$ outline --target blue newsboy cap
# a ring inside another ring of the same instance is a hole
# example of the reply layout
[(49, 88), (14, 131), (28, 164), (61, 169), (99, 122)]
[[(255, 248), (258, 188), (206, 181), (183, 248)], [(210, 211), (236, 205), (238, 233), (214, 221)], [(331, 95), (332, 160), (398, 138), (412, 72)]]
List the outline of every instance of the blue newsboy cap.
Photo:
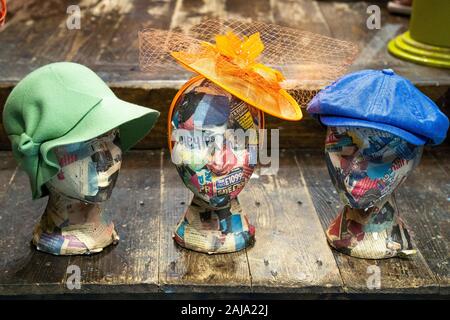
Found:
[(346, 75), (322, 90), (312, 99), (307, 108), (308, 112), (326, 126), (343, 126), (373, 128), (394, 134), (415, 145), (431, 144), (435, 145), (439, 144), (445, 139), (449, 125), (449, 121), (434, 102), (420, 91), (408, 80), (396, 74), (390, 69), (382, 70), (363, 70)]

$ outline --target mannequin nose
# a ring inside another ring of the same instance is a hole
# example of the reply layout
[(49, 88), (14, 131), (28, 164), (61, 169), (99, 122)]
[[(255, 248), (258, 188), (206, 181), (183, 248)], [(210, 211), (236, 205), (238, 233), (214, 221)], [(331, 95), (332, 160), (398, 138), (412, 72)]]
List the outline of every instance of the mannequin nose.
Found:
[(228, 146), (224, 146), (221, 150), (217, 150), (213, 155), (212, 162), (209, 166), (209, 169), (217, 175), (221, 175), (229, 173), (236, 165), (236, 157), (233, 152)]

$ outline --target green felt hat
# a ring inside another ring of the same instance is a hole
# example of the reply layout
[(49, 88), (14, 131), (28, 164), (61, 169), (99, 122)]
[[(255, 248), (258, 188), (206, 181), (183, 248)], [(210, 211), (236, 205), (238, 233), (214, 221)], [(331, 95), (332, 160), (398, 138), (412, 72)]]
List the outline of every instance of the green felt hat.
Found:
[(151, 109), (126, 102), (117, 98), (107, 85), (90, 69), (80, 64), (65, 62), (60, 62), (44, 66), (34, 71), (21, 80), (12, 91), (6, 102), (3, 114), (3, 122), (5, 130), (11, 142), (14, 156), (28, 174), (34, 199), (44, 196), (47, 192), (43, 185), (59, 172), (60, 167), (52, 149), (59, 146), (90, 140), (115, 128), (119, 128), (122, 150), (127, 151), (149, 132), (159, 117), (159, 112)]

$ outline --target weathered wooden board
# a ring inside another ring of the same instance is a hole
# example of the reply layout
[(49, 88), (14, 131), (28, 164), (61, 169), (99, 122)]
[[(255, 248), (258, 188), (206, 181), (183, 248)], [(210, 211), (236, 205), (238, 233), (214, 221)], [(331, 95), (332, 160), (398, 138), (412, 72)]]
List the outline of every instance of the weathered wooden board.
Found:
[[(2, 68), (1, 76), (2, 80), (15, 79), (23, 77), (24, 75), (38, 66), (54, 61), (58, 61), (65, 60), (62, 52), (68, 43), (65, 38), (61, 38), (61, 34), (58, 26), (65, 22), (67, 8), (70, 4), (70, 1), (59, 1), (51, 0), (46, 2), (27, 0), (22, 0), (8, 3), (8, 21), (0, 31), (0, 61)], [(47, 45), (47, 41), (59, 43), (58, 47), (48, 55), (45, 51)]]
[(31, 193), (27, 175), (20, 169), (15, 175), (2, 200), (0, 231), (0, 245), (1, 249), (0, 254), (1, 273), (0, 278), (0, 293), (5, 294), (43, 293), (60, 292), (64, 289), (63, 282), (69, 262), (69, 257), (58, 257), (36, 251), (31, 244), (32, 233), (34, 226), (40, 219), (48, 199), (42, 199), (35, 201), (31, 201)]
[(10, 153), (4, 152), (0, 152), (0, 201), (6, 193), (9, 186), (11, 184), (15, 174), (17, 170), (17, 165)]
[(303, 177), (295, 162), (293, 151), (280, 152), (279, 171), (270, 175), (262, 175), (259, 169), (239, 197), (243, 208), (256, 228), (256, 243), (254, 247), (247, 250), (252, 282), (253, 292), (304, 292), (313, 293), (340, 292), (342, 284), (338, 269), (323, 232), (308, 190), (304, 182)]
[[(4, 130), (2, 120), (3, 117), (0, 117), (0, 150), (5, 149), (10, 149), (10, 144), (7, 136)], [(3, 108), (7, 98), (10, 93), (12, 89), (11, 86), (10, 86), (3, 88), (0, 85), (0, 113), (3, 113)]]
[[(437, 161), (427, 152), (421, 165), (402, 188), (397, 197), (398, 205), (404, 218), (413, 232), (419, 253), (414, 259), (362, 260), (331, 252), (325, 241), (323, 230), (334, 216), (339, 202), (332, 186), (320, 151), (286, 151), (281, 157), (280, 171), (277, 176), (262, 176), (251, 180), (240, 196), (244, 208), (257, 229), (255, 246), (239, 253), (210, 256), (179, 248), (171, 238), (175, 226), (188, 204), (191, 197), (170, 161), (167, 151), (134, 151), (125, 156), (119, 181), (105, 210), (114, 210), (114, 218), (121, 240), (119, 244), (93, 256), (73, 257), (58, 257), (36, 251), (30, 244), (32, 228), (39, 219), (46, 205), (46, 199), (32, 201), (27, 178), (22, 170), (15, 171), (16, 165), (10, 153), (0, 153), (0, 180), (3, 192), (0, 214), (0, 291), (1, 295), (81, 293), (99, 294), (112, 293), (189, 292), (219, 293), (224, 292), (274, 292), (316, 294), (339, 292), (342, 284), (346, 293), (401, 293), (424, 294), (437, 293), (448, 294), (448, 232), (447, 201), (445, 197), (448, 187), (448, 153), (441, 148), (432, 152), (443, 161)], [(78, 265), (81, 269), (82, 289), (69, 291), (66, 287), (68, 265)], [(367, 267), (375, 264), (381, 268), (381, 290), (367, 290)], [(428, 212), (420, 202), (423, 193), (430, 204)]]
[[(357, 43), (361, 51), (351, 70), (391, 67), (411, 80), (437, 101), (446, 113), (450, 114), (448, 109), (450, 74), (445, 70), (420, 66), (394, 58), (387, 53), (385, 47), (389, 39), (407, 28), (408, 18), (389, 15), (385, 9), (385, 1), (370, 1), (343, 2), (325, 1), (259, 0), (239, 1), (235, 0), (191, 1), (172, 0), (162, 1), (107, 1), (85, 0), (80, 2), (81, 30), (68, 30), (66, 26), (67, 8), (72, 2), (52, 0), (42, 3), (36, 0), (16, 0), (10, 4), (8, 22), (0, 31), (0, 112), (13, 86), (29, 72), (46, 63), (68, 60), (82, 63), (92, 68), (111, 86), (118, 96), (128, 101), (159, 110), (163, 114), (151, 133), (136, 148), (166, 148), (166, 119), (168, 107), (178, 88), (189, 77), (190, 73), (163, 73), (152, 75), (139, 71), (137, 31), (145, 27), (154, 27), (176, 30), (185, 30), (204, 19), (213, 17), (226, 19), (257, 20), (279, 24), (332, 36)], [(280, 128), (280, 148), (313, 148), (323, 140), (323, 131), (317, 123), (307, 116), (303, 119), (301, 125), (267, 116), (267, 128)], [(382, 28), (378, 30), (369, 30), (366, 25), (368, 5), (378, 3), (382, 9)], [(9, 142), (0, 123), (0, 150), (10, 149)]]
[[(325, 19), (332, 36), (341, 39), (351, 41), (359, 45), (360, 50), (359, 54), (353, 64), (350, 70), (391, 68), (399, 74), (409, 79), (415, 84), (422, 87), (435, 87), (441, 85), (449, 85), (450, 77), (448, 70), (423, 66), (399, 59), (389, 54), (387, 50), (387, 44), (391, 39), (407, 30), (409, 19), (404, 16), (395, 15), (391, 14), (387, 11), (385, 2), (377, 1), (362, 1), (348, 2), (326, 1), (318, 1), (319, 7)], [(367, 26), (367, 20), (370, 16), (367, 12), (369, 6), (376, 4), (381, 8), (381, 29), (369, 29)]]
[(308, 31), (321, 34), (326, 36), (330, 36), (331, 32), (323, 14), (317, 1), (303, 0), (279, 0), (275, 1), (271, 1), (271, 9), (273, 18), (273, 22), (280, 25)]
[(434, 149), (431, 149), (430, 152), (437, 161), (437, 165), (445, 172), (447, 176), (450, 172), (450, 150), (447, 148), (438, 148)]
[(113, 218), (120, 240), (119, 245), (109, 248), (102, 253), (91, 256), (78, 256), (70, 258), (70, 264), (80, 266), (82, 278), (81, 284), (85, 289), (100, 286), (95, 292), (102, 291), (101, 287), (109, 285), (122, 286), (122, 292), (153, 292), (158, 291), (159, 237), (160, 211), (160, 182), (161, 178), (160, 165), (160, 151), (141, 151), (125, 154), (118, 182), (111, 198), (107, 203), (105, 210), (109, 211)]
[[(0, 235), (1, 257), (0, 292), (4, 294), (79, 293), (75, 289), (71, 291), (66, 287), (67, 267), (72, 264), (81, 268), (81, 293), (122, 292), (153, 292), (158, 290), (159, 223), (160, 193), (160, 153), (152, 151), (139, 151), (125, 155), (120, 177), (111, 199), (107, 202), (105, 210), (112, 211), (117, 230), (122, 239), (118, 245), (106, 248), (103, 252), (89, 256), (60, 257), (36, 251), (30, 243), (33, 225), (40, 219), (46, 204), (46, 199), (32, 201), (27, 178), (23, 171), (18, 171), (2, 201), (3, 206), (1, 214)], [(11, 171), (6, 169), (0, 172)]]
[[(81, 14), (81, 29), (67, 30), (67, 6), (74, 4), (69, 0), (57, 1), (17, 0), (9, 5), (7, 22), (0, 32), (0, 61), (2, 68), (0, 83), (11, 81), (16, 82), (33, 69), (46, 63), (65, 60), (78, 61), (91, 67), (107, 81), (137, 84), (153, 78), (138, 71), (138, 53), (137, 30), (150, 26), (175, 30), (184, 30), (208, 17), (256, 20), (280, 24), (352, 41), (358, 43), (362, 49), (359, 59), (355, 62), (354, 69), (392, 67), (415, 83), (430, 86), (450, 84), (450, 77), (444, 69), (430, 68), (403, 61), (390, 56), (385, 49), (388, 39), (407, 29), (408, 18), (390, 15), (385, 8), (385, 0), (348, 2), (326, 1), (259, 0), (239, 1), (235, 0), (191, 1), (172, 0), (148, 1), (144, 0), (126, 1), (107, 1), (85, 0), (79, 3)], [(366, 23), (368, 16), (367, 7), (372, 4), (378, 4), (381, 9), (382, 29), (368, 30)], [(174, 74), (160, 74), (156, 80), (167, 80), (174, 79)], [(183, 73), (181, 80), (187, 78)]]
[(430, 152), (426, 152), (420, 164), (397, 193), (396, 198), (401, 215), (405, 217), (416, 244), (430, 268), (438, 278), (440, 287), (442, 293), (449, 293), (450, 289), (450, 210), (450, 171), (448, 167), (450, 160), (449, 149), (441, 149), (443, 151), (433, 152), (434, 156)]
[(168, 27), (175, 1), (149, 1), (145, 0), (125, 1), (107, 1), (83, 0), (78, 3), (80, 10), (81, 17), (79, 29), (68, 29), (66, 23), (72, 21), (67, 11), (69, 5), (74, 5), (73, 1), (66, 1), (52, 0), (43, 2), (34, 0), (18, 0), (8, 5), (8, 21), (0, 31), (0, 61), (2, 68), (0, 75), (0, 83), (16, 82), (33, 70), (42, 65), (58, 61), (72, 61), (84, 64), (94, 69), (106, 81), (119, 81), (126, 83), (130, 80), (139, 81), (152, 79), (139, 71), (138, 64), (138, 43), (137, 34), (140, 29), (147, 26), (152, 26), (164, 28)]
[[(103, 10), (107, 11), (106, 16), (110, 16), (118, 12), (119, 14), (117, 18), (112, 17), (113, 26), (112, 31), (112, 35), (107, 42), (107, 44), (98, 51), (98, 56), (97, 63), (104, 65), (106, 67), (117, 64), (130, 66), (129, 71), (138, 71), (137, 64), (139, 60), (138, 41), (138, 31), (144, 28), (150, 27), (164, 29), (168, 29), (174, 12), (176, 1), (172, 0), (154, 0), (150, 1), (146, 0), (129, 1), (120, 6), (118, 1), (115, 12), (105, 4)], [(96, 15), (100, 18), (106, 14), (101, 11)]]
[(160, 248), (160, 257), (159, 278), (161, 289), (165, 292), (229, 292), (250, 291), (250, 273), (245, 250), (236, 253), (213, 255), (199, 253), (181, 248), (172, 240), (172, 235), (179, 220), (190, 203), (191, 193), (184, 185), (170, 159), (167, 151), (161, 157), (162, 165), (161, 197), (162, 201), (161, 205)]
[[(176, 89), (165, 88), (153, 89), (113, 87), (113, 90), (119, 98), (131, 102), (160, 111), (160, 116), (157, 123), (150, 133), (139, 143), (134, 147), (138, 149), (154, 149), (167, 147), (167, 119), (169, 106), (176, 93)], [(289, 121), (285, 121), (271, 116), (266, 115), (266, 128), (270, 129), (275, 128), (280, 130), (280, 147), (285, 148), (299, 147), (306, 148), (313, 148), (324, 139), (325, 132), (317, 122), (310, 117), (305, 113), (301, 123)], [(7, 150), (11, 149), (9, 140), (3, 130), (2, 123), (0, 123), (0, 150)], [(2, 111), (4, 103), (6, 99), (2, 101), (0, 95), (0, 112)]]
[[(379, 292), (388, 293), (436, 293), (440, 290), (437, 280), (425, 261), (420, 251), (413, 258), (407, 259), (394, 258), (382, 260), (367, 260), (355, 258), (348, 256), (333, 250), (334, 255), (344, 284), (344, 288), (346, 292), (351, 292), (366, 293), (379, 291), (376, 289), (368, 290), (367, 281), (370, 275), (368, 272), (373, 272), (367, 268), (373, 265), (380, 267), (381, 283), (381, 288)], [(340, 206), (337, 194), (329, 178), (324, 158), (323, 157), (323, 152), (316, 150), (309, 151), (297, 151), (296, 157), (298, 161), (300, 170), (302, 171), (324, 230), (326, 229), (336, 215)], [(403, 206), (400, 211), (404, 211)]]

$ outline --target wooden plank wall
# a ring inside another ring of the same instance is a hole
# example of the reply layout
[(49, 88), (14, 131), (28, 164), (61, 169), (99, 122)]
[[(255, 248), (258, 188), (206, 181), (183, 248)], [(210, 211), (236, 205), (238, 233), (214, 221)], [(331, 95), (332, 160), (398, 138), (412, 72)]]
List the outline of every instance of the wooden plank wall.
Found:
[[(85, 64), (98, 73), (122, 99), (161, 111), (161, 117), (151, 134), (135, 147), (143, 149), (166, 147), (166, 131), (167, 109), (178, 88), (187, 78), (187, 74), (160, 73), (157, 78), (139, 71), (137, 31), (146, 27), (153, 27), (183, 31), (206, 18), (231, 18), (245, 20), (258, 20), (301, 29), (355, 42), (361, 50), (351, 70), (367, 68), (392, 68), (400, 74), (406, 76), (440, 104), (444, 111), (450, 114), (448, 107), (450, 76), (446, 70), (425, 67), (396, 59), (388, 54), (385, 47), (389, 39), (407, 28), (408, 20), (403, 17), (389, 15), (385, 9), (385, 1), (360, 1), (356, 2), (293, 0), (218, 0), (210, 1), (184, 0), (167, 0), (149, 1), (145, 0), (123, 1), (113, 0), (107, 1), (85, 0), (79, 2), (82, 16), (80, 30), (66, 30), (66, 9), (73, 2), (68, 0), (51, 0), (43, 2), (36, 0), (17, 0), (10, 3), (8, 22), (0, 31), (0, 112), (14, 84), (31, 71), (42, 65), (57, 61), (73, 61)], [(305, 117), (300, 123), (284, 121), (267, 116), (267, 128), (280, 128), (281, 147), (313, 148), (322, 143), (324, 136), (322, 128), (310, 117)], [(378, 3), (382, 9), (382, 29), (369, 31), (366, 26), (367, 5)], [(8, 150), (10, 146), (0, 121), (0, 150)], [(447, 97), (445, 103), (442, 97)]]

